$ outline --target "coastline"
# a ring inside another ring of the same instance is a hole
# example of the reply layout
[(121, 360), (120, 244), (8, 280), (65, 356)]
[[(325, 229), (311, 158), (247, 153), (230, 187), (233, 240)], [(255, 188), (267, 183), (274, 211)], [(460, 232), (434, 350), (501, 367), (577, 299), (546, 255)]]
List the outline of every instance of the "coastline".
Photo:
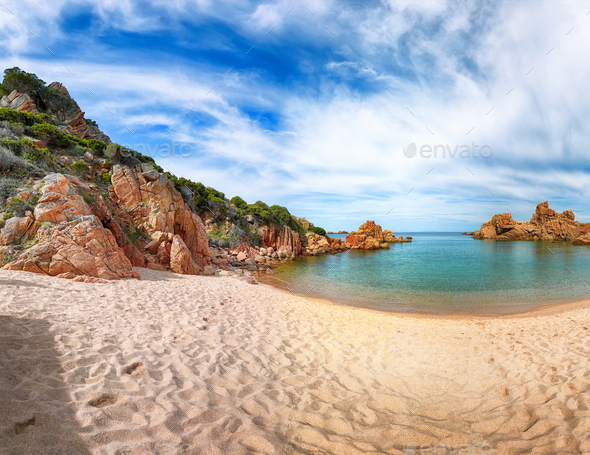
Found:
[[(442, 444), (454, 448), (467, 444), (490, 445), (496, 455), (528, 450), (532, 453), (579, 453), (590, 450), (586, 436), (590, 427), (585, 406), (577, 402), (580, 392), (588, 391), (590, 331), (586, 325), (588, 312), (581, 303), (554, 314), (536, 312), (517, 317), (441, 316), (391, 313), (340, 305), (321, 299), (297, 296), (265, 284), (254, 286), (229, 276), (210, 277), (183, 275), (135, 268), (143, 280), (121, 280), (104, 284), (75, 282), (26, 272), (0, 271), (2, 332), (0, 336), (0, 372), (11, 380), (0, 381), (0, 393), (7, 403), (0, 425), (1, 448), (76, 448), (82, 454), (142, 453), (137, 447), (175, 447), (188, 446), (194, 453), (247, 455), (252, 453), (401, 454), (406, 446)], [(568, 414), (568, 419), (555, 419), (555, 411)]]
[[(501, 319), (520, 318), (540, 315), (540, 316), (557, 314), (586, 307), (590, 307), (590, 299), (557, 301), (527, 304), (528, 308), (521, 311), (507, 313), (489, 314), (462, 312), (445, 313), (441, 312), (408, 312), (379, 308), (369, 305), (365, 306), (353, 303), (351, 304), (342, 304), (328, 297), (321, 296), (314, 293), (310, 295), (297, 294), (288, 289), (288, 283), (274, 275), (280, 275), (280, 266), (273, 270), (273, 275), (265, 275), (256, 278), (260, 283), (290, 295), (294, 295), (299, 297), (322, 301), (334, 305), (342, 307), (362, 309), (376, 312), (380, 314), (389, 314), (396, 315), (401, 317), (408, 316), (423, 318), (458, 319), (485, 318), (483, 319), (503, 318)], [(515, 306), (510, 309), (519, 309)]]

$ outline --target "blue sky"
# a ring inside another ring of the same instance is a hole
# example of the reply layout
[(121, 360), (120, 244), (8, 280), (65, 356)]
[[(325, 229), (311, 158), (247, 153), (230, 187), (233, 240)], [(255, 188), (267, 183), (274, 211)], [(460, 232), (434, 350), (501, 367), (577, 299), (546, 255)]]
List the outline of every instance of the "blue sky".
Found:
[[(108, 0), (97, 2), (53, 0), (49, 2), (6, 0), (0, 10), (0, 56), (3, 68), (17, 66), (48, 81), (62, 81), (83, 109), (117, 143), (154, 149), (165, 144), (190, 144), (194, 153), (189, 157), (155, 156), (158, 163), (175, 173), (247, 200), (287, 206), (294, 215), (303, 216), (328, 229), (353, 229), (369, 218), (396, 232), (424, 230), (473, 230), (496, 213), (512, 211), (516, 219), (528, 221), (537, 203), (547, 200), (557, 210), (573, 209), (580, 220), (590, 221), (589, 199), (590, 143), (586, 119), (590, 118), (590, 64), (590, 1), (455, 2), (451, 1), (249, 2), (245, 1), (171, 0), (166, 1)], [(491, 145), (492, 157), (406, 157), (402, 151), (411, 143), (422, 146)]]

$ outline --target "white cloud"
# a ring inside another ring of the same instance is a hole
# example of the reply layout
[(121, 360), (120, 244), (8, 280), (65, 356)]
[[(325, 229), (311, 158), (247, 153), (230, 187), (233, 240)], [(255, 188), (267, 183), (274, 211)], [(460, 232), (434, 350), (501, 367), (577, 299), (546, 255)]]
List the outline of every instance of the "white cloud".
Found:
[[(313, 97), (307, 91), (288, 92), (278, 83), (267, 83), (260, 72), (236, 70), (223, 79), (211, 68), (187, 71), (152, 69), (148, 61), (141, 67), (63, 61), (77, 74), (58, 74), (84, 108), (108, 133), (125, 139), (124, 124), (139, 127), (160, 124), (174, 126), (173, 138), (196, 145), (198, 152), (192, 160), (163, 160), (172, 171), (224, 191), (229, 197), (238, 194), (251, 202), (259, 200), (286, 205), (296, 214), (315, 217), (326, 229), (353, 228), (369, 216), (381, 217), (395, 205), (385, 222), (396, 230), (452, 228), (470, 229), (509, 207), (519, 219), (528, 219), (537, 202), (568, 199), (581, 216), (590, 217), (583, 203), (588, 197), (589, 140), (584, 122), (589, 117), (590, 96), (585, 89), (590, 73), (585, 57), (590, 52), (590, 2), (558, 2), (513, 3), (458, 6), (444, 2), (391, 2), (355, 11), (349, 4), (336, 2), (310, 4), (313, 16), (300, 4), (286, 17), (290, 4), (282, 1), (258, 5), (180, 1), (154, 4), (173, 18), (195, 11), (204, 16), (224, 17), (243, 34), (259, 34), (274, 25), (279, 39), (287, 20), (302, 27), (298, 40), (315, 40), (335, 55), (333, 61), (312, 70), (319, 72)], [(490, 159), (407, 159), (401, 152), (411, 141), (420, 144), (471, 144), (491, 144), (495, 153)], [(104, 2), (99, 9), (104, 18), (120, 17), (113, 25), (129, 30), (164, 26), (164, 20), (141, 16), (133, 1)], [(27, 48), (21, 22), (1, 16), (3, 43), (15, 50)], [(280, 129), (271, 131), (245, 114), (243, 105), (274, 112), (281, 118)], [(23, 66), (49, 80), (55, 74), (39, 72), (48, 62), (13, 57), (4, 66)], [(191, 108), (214, 119), (211, 126), (195, 128), (184, 115)], [(28, 12), (32, 24), (40, 22), (43, 14), (53, 21), (63, 2), (52, 7), (40, 6), (37, 12)], [(376, 81), (370, 91), (352, 88), (345, 79), (360, 77)], [(355, 56), (347, 55), (346, 45), (355, 50)], [(365, 65), (371, 67), (376, 76), (366, 74)], [(335, 38), (324, 29), (327, 24), (336, 34)], [(345, 81), (335, 82), (330, 78), (336, 74)], [(106, 106), (117, 114), (111, 119)], [(394, 88), (394, 96), (384, 86)], [(149, 139), (160, 141), (155, 133)]]

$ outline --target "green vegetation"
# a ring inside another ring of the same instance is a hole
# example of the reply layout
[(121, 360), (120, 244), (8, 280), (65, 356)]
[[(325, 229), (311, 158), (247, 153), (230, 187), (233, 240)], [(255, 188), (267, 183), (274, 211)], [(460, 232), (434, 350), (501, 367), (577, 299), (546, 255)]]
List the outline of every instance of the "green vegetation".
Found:
[(29, 126), (46, 123), (44, 119), (42, 119), (40, 115), (38, 115), (22, 111), (18, 111), (8, 108), (0, 108), (0, 120), (7, 121), (13, 123), (17, 123)]
[(86, 124), (93, 127), (98, 128), (98, 125), (96, 121), (89, 119), (84, 119)]
[(46, 83), (39, 78), (34, 74), (26, 72), (17, 67), (4, 70), (4, 77), (2, 85), (9, 93), (15, 90), (21, 93), (25, 93), (31, 95), (36, 94), (40, 94), (41, 90), (45, 87)]
[(140, 230), (137, 226), (128, 224), (124, 224), (122, 227), (122, 231), (127, 235), (127, 239), (125, 239), (126, 243), (131, 243), (135, 244), (141, 239), (145, 240), (150, 239), (149, 235)]
[(42, 140), (48, 145), (52, 147), (59, 148), (67, 148), (71, 146), (73, 137), (71, 135), (64, 133), (59, 130), (54, 126), (47, 123), (43, 123), (32, 126), (32, 132), (36, 138)]
[(313, 233), (320, 235), (326, 235), (326, 233), (325, 229), (316, 226), (310, 229)]
[(8, 212), (14, 214), (13, 216), (21, 217), (25, 216), (26, 211), (33, 211), (34, 209), (28, 202), (21, 199), (17, 197), (13, 197), (7, 205)]
[(89, 165), (83, 161), (79, 161), (71, 164), (70, 167), (75, 174), (77, 176), (81, 178), (87, 173), (89, 169)]
[(90, 204), (95, 202), (95, 198), (90, 195), (86, 194), (83, 194), (83, 199), (84, 199), (86, 203)]

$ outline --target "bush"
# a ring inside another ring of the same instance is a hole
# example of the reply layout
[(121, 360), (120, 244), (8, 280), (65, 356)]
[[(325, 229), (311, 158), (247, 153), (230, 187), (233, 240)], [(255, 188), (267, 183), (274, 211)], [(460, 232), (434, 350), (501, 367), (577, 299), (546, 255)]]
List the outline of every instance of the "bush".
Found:
[(58, 148), (69, 148), (72, 144), (72, 140), (73, 136), (66, 134), (62, 132), (52, 125), (45, 123), (33, 125), (32, 130), (34, 136), (42, 140), (50, 146)]
[(70, 167), (77, 177), (81, 178), (85, 176), (89, 169), (89, 165), (83, 161), (79, 161), (71, 164)]
[(25, 128), (23, 124), (4, 120), (3, 120), (1, 121), (0, 122), (0, 126), (3, 130), (7, 130), (8, 133), (11, 133), (16, 136), (21, 136), (25, 133)]
[(326, 235), (326, 230), (320, 227), (314, 226), (316, 227), (311, 228), (311, 231), (316, 234), (321, 235)]
[(104, 183), (108, 183), (107, 184), (111, 182), (111, 174), (109, 173), (103, 173), (101, 177), (101, 179)]
[(27, 177), (39, 173), (40, 169), (28, 162), (18, 157), (8, 148), (4, 146), (0, 146), (0, 170), (4, 173), (11, 173), (18, 177)]
[(18, 111), (8, 108), (0, 108), (0, 120), (4, 120), (9, 121), (15, 123), (19, 123), (28, 126), (33, 126), (33, 125), (46, 123), (40, 116), (30, 113), (23, 111)]
[(25, 211), (33, 211), (34, 209), (28, 202), (21, 199), (17, 197), (13, 197), (10, 201), (7, 206), (10, 212), (14, 213), (16, 217), (21, 217), (25, 216)]
[(13, 140), (8, 138), (4, 138), (0, 139), (0, 146), (2, 146), (11, 151), (14, 155), (19, 156), (23, 155), (23, 143), (20, 141)]
[(11, 178), (3, 177), (0, 180), (0, 203), (4, 204), (6, 200), (16, 194), (19, 186), (17, 180)]
[(32, 94), (39, 94), (41, 90), (46, 84), (34, 74), (26, 72), (17, 67), (4, 70), (4, 78), (2, 84), (9, 92), (16, 90), (21, 93)]
[(87, 140), (87, 142), (88, 147), (97, 155), (99, 156), (103, 156), (104, 149), (106, 148), (106, 144), (99, 140), (95, 139), (91, 139)]
[(93, 127), (94, 127), (98, 129), (98, 125), (96, 121), (90, 119), (86, 119), (86, 117), (84, 120), (87, 125)]
[(235, 196), (229, 201), (233, 204), (239, 209), (244, 210), (246, 210), (248, 205), (247, 202), (240, 197), (239, 196)]

